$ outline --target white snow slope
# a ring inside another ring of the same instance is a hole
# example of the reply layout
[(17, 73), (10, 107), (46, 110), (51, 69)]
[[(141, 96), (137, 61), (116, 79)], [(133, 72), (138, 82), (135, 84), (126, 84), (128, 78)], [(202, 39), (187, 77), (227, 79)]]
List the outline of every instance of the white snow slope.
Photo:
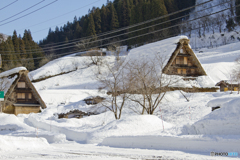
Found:
[[(62, 73), (62, 74), (39, 82), (33, 83), (47, 105), (47, 109), (38, 114), (20, 115), (16, 117), (13, 115), (1, 114), (0, 119), (0, 134), (7, 137), (12, 137), (13, 141), (20, 137), (30, 137), (30, 142), (32, 137), (42, 137), (48, 139), (40, 145), (51, 146), (68, 146), (66, 139), (78, 142), (84, 144), (83, 146), (92, 148), (94, 152), (105, 149), (104, 145), (113, 147), (170, 150), (174, 151), (172, 154), (181, 159), (208, 159), (211, 151), (224, 152), (240, 152), (238, 147), (240, 135), (239, 130), (239, 107), (237, 108), (240, 97), (235, 91), (232, 95), (228, 92), (202, 93), (184, 93), (189, 100), (189, 103), (179, 91), (168, 92), (166, 96), (154, 115), (139, 115), (130, 109), (132, 107), (139, 107), (137, 104), (128, 100), (124, 109), (120, 120), (115, 120), (114, 115), (109, 111), (100, 114), (79, 119), (58, 119), (56, 114), (67, 112), (71, 110), (78, 109), (85, 111), (92, 111), (93, 106), (85, 104), (83, 100), (88, 97), (97, 96), (107, 97), (106, 91), (98, 92), (99, 82), (95, 79), (94, 74), (97, 70), (97, 66), (89, 65), (89, 59), (85, 57), (79, 57), (69, 56), (50, 62), (39, 69), (28, 74), (35, 80), (43, 77), (43, 75), (52, 76)], [(196, 53), (199, 59), (207, 73), (215, 83), (223, 79), (229, 79), (229, 74), (234, 65), (234, 60), (240, 56), (240, 43), (235, 43), (214, 49), (203, 49), (203, 53)], [(223, 107), (211, 113), (211, 108), (207, 106), (209, 101), (218, 99), (231, 98), (235, 100), (222, 104)], [(114, 63), (116, 57), (108, 56), (103, 58), (110, 63)], [(166, 151), (160, 153), (163, 157), (172, 158)], [(133, 150), (138, 155), (142, 155), (144, 150)], [(59, 67), (58, 62), (66, 63), (65, 68)], [(126, 157), (116, 157), (120, 159), (128, 158), (132, 155), (126, 155)], [(194, 155), (184, 156), (187, 153), (191, 153)], [(114, 152), (120, 151), (125, 152), (117, 148)], [(26, 146), (31, 147), (31, 144), (26, 143)], [(80, 66), (74, 67), (75, 62)], [(72, 146), (79, 146), (73, 142)], [(52, 147), (47, 153), (54, 149)], [(181, 153), (176, 151), (182, 151), (186, 153)], [(23, 146), (23, 151), (27, 148)], [(83, 154), (88, 151), (82, 151)], [(2, 155), (0, 150), (0, 157)], [(94, 145), (99, 144), (99, 146)]]

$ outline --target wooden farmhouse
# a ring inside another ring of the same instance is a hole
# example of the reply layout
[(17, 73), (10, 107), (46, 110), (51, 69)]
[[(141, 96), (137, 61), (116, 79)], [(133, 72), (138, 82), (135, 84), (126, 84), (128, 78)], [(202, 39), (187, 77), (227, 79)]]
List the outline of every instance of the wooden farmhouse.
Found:
[(163, 73), (171, 75), (190, 76), (192, 77), (203, 76), (207, 75), (198, 59), (193, 51), (190, 47), (189, 44), (190, 40), (185, 38), (181, 39), (180, 39), (175, 50), (172, 54), (163, 70)]
[(213, 81), (210, 76), (208, 76), (196, 55), (191, 48), (190, 44), (190, 40), (185, 36), (177, 36), (141, 46), (130, 51), (126, 59), (129, 64), (133, 64), (156, 63), (156, 69), (160, 72), (165, 73), (164, 77), (166, 77), (178, 79), (176, 83), (169, 86), (169, 90), (182, 90), (188, 92), (216, 92), (218, 89)]
[(237, 82), (232, 82), (228, 80), (223, 80), (219, 82), (215, 85), (218, 86), (220, 86), (220, 90), (221, 92), (232, 91), (238, 91), (239, 89), (239, 83)]
[(5, 113), (18, 115), (19, 114), (23, 114), (36, 113), (40, 112), (40, 108), (44, 109), (46, 106), (44, 102), (31, 82), (28, 76), (28, 72), (26, 68), (22, 67), (18, 67), (11, 70), (0, 73), (0, 82), (1, 90), (4, 91), (4, 101), (1, 102), (1, 111)]

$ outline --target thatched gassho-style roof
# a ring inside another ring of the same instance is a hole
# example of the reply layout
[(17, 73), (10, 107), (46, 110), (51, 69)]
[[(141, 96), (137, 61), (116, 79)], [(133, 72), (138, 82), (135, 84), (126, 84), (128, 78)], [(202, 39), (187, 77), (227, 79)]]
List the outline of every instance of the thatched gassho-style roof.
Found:
[(186, 38), (181, 38), (183, 39), (180, 39), (175, 50), (171, 55), (171, 56), (168, 61), (168, 62), (165, 66), (163, 70), (163, 73), (167, 74), (169, 68), (172, 64), (173, 62), (176, 58), (182, 47), (185, 46), (185, 47), (187, 51), (187, 53), (191, 55), (195, 61), (195, 63), (200, 71), (202, 72), (202, 75), (207, 75), (204, 69), (201, 64), (196, 55), (193, 51), (189, 45), (190, 41), (190, 40)]
[[(5, 100), (7, 100), (11, 95), (14, 89), (17, 85), (18, 82), (22, 76), (25, 76), (26, 78), (26, 82), (29, 87), (30, 89), (31, 87), (32, 93), (33, 95), (40, 104), (42, 108), (46, 108), (46, 106), (44, 102), (33, 85), (28, 76), (28, 70), (24, 67), (20, 67), (12, 69), (11, 70), (0, 73), (0, 78), (1, 86), (4, 91), (5, 95)], [(4, 106), (6, 102), (4, 100)], [(3, 88), (4, 86), (4, 90)]]

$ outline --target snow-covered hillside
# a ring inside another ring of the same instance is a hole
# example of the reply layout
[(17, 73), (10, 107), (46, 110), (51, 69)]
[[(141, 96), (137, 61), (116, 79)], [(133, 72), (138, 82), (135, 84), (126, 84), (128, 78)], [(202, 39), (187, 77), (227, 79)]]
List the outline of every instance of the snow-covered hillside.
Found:
[(235, 6), (235, 0), (231, 1), (219, 0), (214, 0), (210, 2), (206, 3), (208, 0), (196, 0), (196, 4), (200, 4), (204, 3), (206, 4), (201, 5), (197, 6), (191, 13), (189, 18), (190, 22), (183, 25), (181, 33), (186, 35), (190, 38), (191, 42), (191, 46), (198, 51), (202, 48), (216, 48), (228, 44), (234, 43), (240, 41), (240, 35), (239, 31), (240, 28), (237, 24), (230, 32), (227, 26), (227, 20), (233, 16), (233, 20), (235, 16), (235, 8), (229, 9), (231, 6)]
[[(127, 159), (132, 156), (141, 155), (140, 159), (149, 154), (145, 153), (146, 149), (148, 153), (152, 152), (147, 149), (152, 149), (157, 153), (161, 153), (163, 158), (167, 159), (183, 157), (179, 159), (209, 159), (209, 155), (211, 151), (222, 152), (240, 152), (240, 148), (235, 147), (239, 144), (240, 133), (239, 130), (239, 110), (237, 107), (240, 97), (235, 91), (232, 95), (228, 92), (200, 93), (184, 93), (185, 97), (178, 91), (168, 92), (162, 102), (157, 109), (154, 115), (139, 115), (130, 108), (139, 106), (134, 102), (127, 100), (120, 120), (115, 120), (113, 113), (109, 111), (101, 110), (102, 113), (79, 119), (58, 119), (57, 114), (64, 113), (76, 109), (84, 111), (92, 111), (97, 108), (92, 105), (87, 105), (83, 100), (89, 97), (95, 96), (108, 97), (105, 90), (99, 92), (99, 83), (96, 79), (95, 73), (98, 71), (98, 66), (92, 64), (88, 57), (77, 57), (70, 55), (50, 62), (37, 70), (30, 72), (29, 75), (32, 80), (42, 80), (34, 84), (47, 106), (41, 113), (17, 116), (4, 114), (0, 114), (0, 133), (3, 139), (2, 144), (6, 144), (8, 139), (11, 139), (11, 144), (18, 141), (27, 145), (22, 147), (17, 144), (7, 152), (16, 151), (20, 147), (20, 151), (14, 154), (19, 154), (29, 149), (33, 144), (29, 141), (40, 143), (30, 151), (39, 153), (38, 147), (42, 147), (44, 152), (51, 154), (57, 150), (73, 150), (78, 154), (76, 147), (80, 145), (67, 141), (69, 140), (81, 143), (81, 155), (87, 152), (91, 157), (93, 153), (102, 154), (102, 150), (109, 150), (119, 155), (125, 155), (121, 157), (114, 157), (111, 159)], [(234, 43), (213, 49), (202, 48), (202, 53), (196, 53), (208, 75), (215, 83), (223, 79), (229, 79), (234, 65), (234, 60), (240, 56), (240, 43)], [(218, 99), (228, 99), (230, 98), (235, 99), (228, 103), (224, 103), (222, 108), (211, 113), (211, 108), (207, 105), (209, 101), (215, 101)], [(130, 54), (139, 51), (143, 48), (145, 53), (150, 45), (149, 51), (154, 52), (159, 49), (155, 43), (131, 50)], [(130, 155), (120, 149), (115, 149), (111, 147), (132, 148), (142, 148), (130, 150), (137, 154), (135, 155)], [(103, 60), (113, 65), (116, 60), (115, 56), (107, 56)], [(166, 151), (162, 152), (153, 149), (162, 150), (171, 150), (172, 155)], [(224, 125), (224, 129), (217, 129), (219, 125)], [(41, 139), (37, 139), (32, 140), (31, 137), (41, 137)], [(100, 103), (97, 107), (103, 108)], [(127, 60), (129, 57), (121, 57)], [(0, 150), (0, 156), (4, 157)], [(61, 154), (66, 155), (65, 151)], [(90, 154), (87, 150), (91, 150)], [(103, 153), (108, 155), (111, 153)], [(187, 153), (195, 153), (190, 155)], [(150, 159), (154, 157), (146, 157)], [(190, 100), (189, 103), (186, 98)]]

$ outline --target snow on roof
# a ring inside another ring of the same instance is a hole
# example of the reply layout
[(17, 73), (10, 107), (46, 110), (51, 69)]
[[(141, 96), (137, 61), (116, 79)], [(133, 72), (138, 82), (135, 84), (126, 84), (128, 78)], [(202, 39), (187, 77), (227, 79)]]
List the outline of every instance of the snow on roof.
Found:
[(6, 94), (8, 90), (17, 77), (17, 75), (14, 75), (16, 76), (9, 78), (11, 77), (4, 77), (0, 78), (0, 90), (5, 92), (3, 93)]
[(0, 73), (0, 78), (8, 76), (12, 74), (19, 73), (19, 71), (24, 70), (28, 70), (24, 67), (18, 67), (13, 69)]
[[(239, 82), (231, 80), (224, 80), (222, 81), (228, 84), (239, 84)], [(221, 81), (220, 80), (220, 82), (221, 82)]]
[(24, 67), (18, 67), (13, 69), (0, 73), (0, 90), (5, 92), (4, 93), (5, 95), (12, 84), (16, 79), (19, 76), (15, 75), (14, 77), (7, 77), (10, 75), (17, 73), (19, 73), (19, 71), (26, 70), (28, 70)]
[(179, 36), (175, 37), (169, 38), (168, 39), (152, 43), (145, 45), (142, 46), (131, 50), (128, 55), (126, 60), (129, 61), (133, 60), (134, 61), (145, 62), (148, 58), (149, 60), (154, 59), (156, 54), (161, 54), (161, 57), (163, 57), (165, 61), (164, 62), (164, 66), (166, 65), (173, 52), (174, 52), (177, 46), (177, 43), (182, 39), (188, 39), (188, 37), (186, 36)]

